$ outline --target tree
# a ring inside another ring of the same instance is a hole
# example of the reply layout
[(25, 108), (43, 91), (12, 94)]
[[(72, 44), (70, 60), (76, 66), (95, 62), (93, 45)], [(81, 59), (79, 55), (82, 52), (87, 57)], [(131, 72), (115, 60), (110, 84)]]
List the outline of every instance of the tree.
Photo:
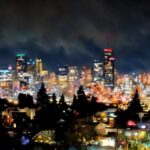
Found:
[(27, 94), (28, 95), (21, 93), (18, 95), (19, 104), (19, 108), (25, 108), (23, 107), (33, 108), (34, 104), (33, 101), (33, 97), (31, 95)]
[(21, 93), (20, 92), (18, 96), (19, 104), (19, 108), (23, 108), (26, 107), (26, 95)]
[(36, 115), (35, 120), (39, 129), (55, 129), (58, 121), (60, 120), (60, 111), (58, 106), (56, 102), (56, 96), (54, 92), (52, 96), (52, 98), (51, 96), (52, 100), (51, 104), (49, 101), (49, 97), (46, 92), (46, 90), (44, 86), (44, 84), (42, 84), (40, 89), (37, 95), (37, 101), (40, 106), (44, 106), (45, 107), (40, 107), (40, 109), (38, 109)]
[(62, 93), (60, 100), (59, 99), (59, 104), (62, 105), (66, 104), (64, 95)]
[(77, 97), (74, 93), (73, 100), (71, 107), (73, 111), (77, 109), (78, 102)]
[(78, 100), (77, 103), (77, 110), (79, 110), (80, 117), (86, 117), (88, 113), (88, 108), (87, 110), (88, 104), (87, 97), (86, 96), (82, 85), (81, 85), (78, 90), (77, 93)]
[(56, 101), (56, 94), (54, 92), (52, 95), (52, 100), (54, 104), (58, 103)]
[(6, 99), (1, 99), (0, 97), (0, 113), (5, 110), (8, 106), (8, 103)]
[(138, 113), (143, 111), (143, 109), (140, 103), (139, 94), (137, 88), (136, 90), (133, 97), (132, 101), (131, 101), (127, 110), (130, 112), (134, 113)]
[(93, 96), (92, 96), (91, 100), (89, 104), (88, 111), (89, 111), (89, 115), (94, 115), (98, 110), (98, 103), (96, 102), (97, 98)]
[(26, 96), (28, 104), (26, 105), (30, 108), (33, 108), (34, 106), (33, 97), (31, 95), (27, 94)]
[(36, 117), (35, 115), (35, 120), (37, 124), (38, 128), (43, 130), (44, 129), (48, 130), (53, 129), (57, 128), (56, 127), (57, 122), (58, 122), (60, 117), (59, 110), (57, 106), (58, 105), (55, 105), (50, 103), (48, 104), (44, 107), (41, 107), (41, 109), (37, 110)]
[(49, 97), (46, 92), (46, 89), (44, 83), (43, 84), (42, 82), (41, 87), (38, 92), (37, 95), (37, 104), (41, 106), (46, 106), (49, 102)]
[(136, 90), (134, 94), (133, 98), (128, 107), (127, 110), (124, 111), (122, 110), (117, 111), (117, 115), (116, 124), (119, 126), (125, 127), (127, 126), (127, 122), (130, 120), (132, 120), (136, 122), (139, 121), (139, 117), (138, 113), (143, 111), (143, 109), (140, 103), (139, 94), (138, 95), (138, 90)]
[(60, 112), (62, 113), (64, 110), (66, 112), (68, 108), (68, 106), (65, 100), (65, 98), (63, 94), (62, 93), (60, 100), (59, 99), (59, 104)]
[(81, 98), (85, 97), (85, 93), (82, 85), (81, 85), (78, 90), (77, 92), (78, 98), (80, 98), (83, 97)]

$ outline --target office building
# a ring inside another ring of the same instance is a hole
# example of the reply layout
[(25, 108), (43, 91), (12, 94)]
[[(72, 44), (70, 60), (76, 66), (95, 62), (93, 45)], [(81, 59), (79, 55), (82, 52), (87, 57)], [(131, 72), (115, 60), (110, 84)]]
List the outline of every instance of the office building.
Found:
[(61, 85), (68, 85), (68, 77), (69, 69), (67, 65), (62, 65), (58, 67), (58, 84)]
[(17, 74), (20, 74), (26, 72), (27, 68), (27, 59), (26, 55), (21, 53), (22, 54), (17, 54), (16, 57), (16, 70)]
[(96, 81), (102, 81), (103, 79), (103, 65), (102, 61), (101, 63), (99, 59), (95, 59), (94, 62), (94, 67), (93, 72), (94, 70), (94, 76), (93, 80)]
[(43, 67), (42, 60), (37, 58), (36, 61), (36, 71), (37, 75), (40, 75), (42, 73), (43, 69)]
[(114, 77), (115, 79), (114, 74), (114, 64), (115, 58), (114, 58), (112, 53), (113, 53), (112, 49), (111, 48), (108, 48), (104, 49), (104, 76), (105, 86), (112, 89), (114, 88), (114, 79), (115, 81)]

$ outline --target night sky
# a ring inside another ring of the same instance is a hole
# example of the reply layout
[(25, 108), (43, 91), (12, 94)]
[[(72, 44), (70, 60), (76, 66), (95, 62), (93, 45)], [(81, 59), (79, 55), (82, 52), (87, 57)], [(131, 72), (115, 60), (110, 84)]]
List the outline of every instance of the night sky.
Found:
[(84, 65), (91, 66), (94, 58), (99, 58), (103, 61), (103, 49), (108, 47), (113, 49), (116, 60), (116, 65), (118, 72), (122, 73), (139, 72), (143, 72), (150, 71), (150, 0), (70, 0), (0, 0), (0, 69), (5, 69), (9, 63), (15, 64), (15, 57), (16, 53), (25, 53), (33, 58), (37, 57), (42, 58), (45, 68), (51, 71), (55, 70), (58, 65), (65, 64), (81, 66)]

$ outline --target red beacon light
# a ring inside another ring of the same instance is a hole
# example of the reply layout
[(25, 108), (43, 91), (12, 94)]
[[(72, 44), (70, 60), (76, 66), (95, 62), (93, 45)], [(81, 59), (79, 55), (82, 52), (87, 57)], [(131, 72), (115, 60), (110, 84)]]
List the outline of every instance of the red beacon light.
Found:
[(105, 48), (104, 51), (106, 52), (110, 52), (111, 54), (112, 50), (111, 48)]
[(116, 59), (113, 57), (111, 57), (108, 59), (114, 61)]

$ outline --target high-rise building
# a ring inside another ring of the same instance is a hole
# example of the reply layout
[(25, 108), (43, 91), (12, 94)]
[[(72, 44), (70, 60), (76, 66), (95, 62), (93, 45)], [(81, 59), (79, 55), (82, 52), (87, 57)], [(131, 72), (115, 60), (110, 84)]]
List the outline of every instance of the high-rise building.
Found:
[(94, 62), (94, 81), (102, 81), (103, 79), (103, 65), (102, 61), (101, 63), (99, 59), (95, 59)]
[(108, 48), (104, 49), (104, 76), (105, 86), (110, 88), (114, 88), (114, 62), (115, 58), (113, 56), (112, 52), (113, 52), (111, 48)]
[(63, 66), (59, 66), (58, 69), (58, 84), (61, 85), (68, 85), (68, 75), (69, 69), (67, 65), (61, 65)]
[(41, 59), (36, 59), (36, 72), (39, 76), (41, 74), (43, 70), (43, 66), (42, 61)]
[(87, 67), (83, 66), (81, 71), (81, 75), (80, 84), (82, 85), (86, 85), (92, 82), (92, 71), (90, 67)]
[(27, 72), (30, 73), (34, 75), (35, 73), (35, 61), (32, 59), (28, 59), (27, 64)]
[(0, 70), (0, 90), (1, 88), (4, 89), (10, 89), (12, 85), (12, 81), (13, 77), (12, 79), (13, 76), (11, 71), (9, 70)]
[(18, 73), (22, 73), (26, 72), (27, 66), (27, 59), (26, 55), (21, 53), (22, 54), (17, 54), (16, 57), (16, 67), (17, 75)]
[(79, 73), (77, 66), (70, 66), (69, 69), (68, 75), (68, 79), (69, 83), (73, 83), (77, 82)]
[(49, 77), (50, 75), (50, 79), (49, 82), (50, 80), (50, 85), (57, 85), (57, 76), (55, 72), (54, 72), (50, 73)]
[(39, 82), (44, 82), (42, 81), (46, 82), (47, 82), (47, 81), (49, 78), (48, 74), (48, 70), (44, 70), (43, 68), (43, 64), (42, 59), (36, 59), (35, 65), (36, 63), (35, 67), (36, 65), (35, 69), (36, 75), (36, 80), (41, 81)]

